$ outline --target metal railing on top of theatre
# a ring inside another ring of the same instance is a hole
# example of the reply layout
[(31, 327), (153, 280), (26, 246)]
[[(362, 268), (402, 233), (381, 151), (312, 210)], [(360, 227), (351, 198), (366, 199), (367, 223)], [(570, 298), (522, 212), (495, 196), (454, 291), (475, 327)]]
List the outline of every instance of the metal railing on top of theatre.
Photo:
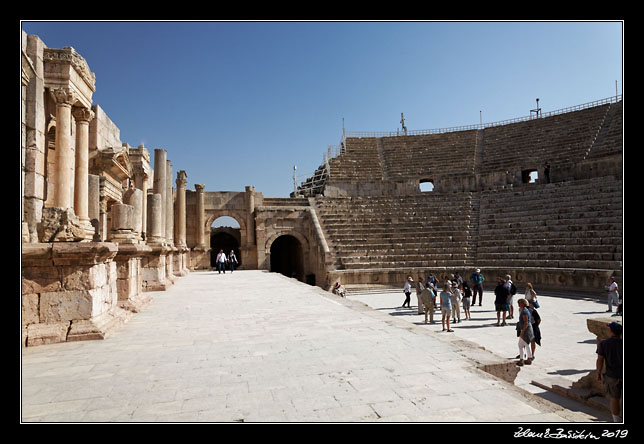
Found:
[[(622, 94), (610, 97), (545, 113), (540, 112), (534, 115), (532, 113), (528, 116), (494, 122), (444, 128), (423, 130), (405, 130), (404, 134), (401, 130), (387, 132), (369, 131), (346, 131), (343, 124), (342, 142), (338, 145), (328, 145), (327, 152), (323, 156), (324, 174), (315, 176), (317, 173), (294, 176), (294, 189), (295, 194), (306, 194), (315, 189), (319, 190), (323, 188), (327, 179), (330, 175), (330, 160), (344, 153), (346, 149), (346, 138), (381, 137), (391, 137), (424, 135), (437, 134), (461, 131), (475, 130), (544, 118), (612, 103), (618, 103), (622, 98)], [(300, 183), (299, 190), (296, 183)]]
[(545, 113), (539, 113), (538, 116), (532, 115), (500, 121), (461, 126), (434, 129), (418, 130), (406, 130), (403, 134), (402, 130), (390, 131), (345, 131), (345, 138), (387, 137), (398, 137), (437, 134), (460, 131), (475, 130), (521, 122), (550, 117), (557, 115), (617, 102), (622, 99), (622, 94), (608, 98), (594, 101), (557, 110)]

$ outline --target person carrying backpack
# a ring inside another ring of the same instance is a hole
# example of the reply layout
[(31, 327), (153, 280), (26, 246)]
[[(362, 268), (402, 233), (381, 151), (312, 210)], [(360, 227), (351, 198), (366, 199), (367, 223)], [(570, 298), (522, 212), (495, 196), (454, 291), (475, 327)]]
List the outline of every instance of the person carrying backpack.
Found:
[(482, 285), (485, 279), (484, 275), (480, 271), (480, 269), (476, 269), (474, 273), (469, 277), (472, 283), (473, 297), (471, 305), (475, 305), (476, 301), (476, 296), (478, 292), (479, 298), (479, 306), (483, 305), (482, 304), (483, 289)]
[(508, 302), (509, 307), (508, 308), (508, 319), (513, 319), (514, 309), (513, 305), (514, 301), (514, 297), (517, 291), (515, 284), (511, 281), (511, 275), (506, 275), (506, 281), (505, 285), (509, 292), (510, 296)]

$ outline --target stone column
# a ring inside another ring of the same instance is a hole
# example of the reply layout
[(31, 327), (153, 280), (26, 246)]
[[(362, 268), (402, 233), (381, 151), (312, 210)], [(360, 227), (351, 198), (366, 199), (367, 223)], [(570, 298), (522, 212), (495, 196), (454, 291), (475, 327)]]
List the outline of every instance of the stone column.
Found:
[(176, 217), (175, 230), (176, 234), (175, 241), (176, 246), (180, 248), (187, 248), (186, 239), (186, 195), (187, 175), (184, 170), (180, 170), (177, 174), (176, 185), (177, 185), (176, 192), (176, 204), (175, 213)]
[(129, 205), (133, 206), (133, 215), (132, 228), (134, 232), (137, 239), (140, 240), (142, 231), (143, 211), (142, 203), (143, 201), (143, 193), (140, 189), (136, 188), (129, 188), (124, 195), (124, 202)]
[(165, 215), (165, 237), (168, 244), (172, 245), (174, 238), (174, 212), (172, 178), (172, 167), (171, 162), (167, 159), (166, 166), (166, 184), (165, 209), (164, 207)]
[(159, 244), (163, 242), (162, 220), (163, 218), (162, 207), (162, 196), (158, 193), (147, 195), (147, 220), (148, 224), (147, 229), (147, 241), (151, 244)]
[(195, 184), (195, 188), (197, 193), (196, 217), (197, 221), (197, 244), (196, 249), (205, 249), (204, 231), (205, 219), (205, 215), (204, 211), (205, 207), (204, 202), (204, 192), (205, 184)]
[(255, 186), (246, 186), (245, 189), (247, 210), (246, 231), (246, 237), (248, 245), (255, 245), (255, 220), (254, 216), (255, 206)]
[(139, 166), (134, 168), (134, 185), (137, 189), (141, 190), (141, 207), (142, 211), (141, 220), (141, 235), (142, 239), (147, 238), (142, 234), (147, 232), (147, 189), (147, 184), (146, 175), (142, 167)]
[[(165, 217), (164, 208), (166, 204), (166, 197), (167, 181), (166, 177), (167, 157), (167, 152), (163, 149), (155, 149), (153, 189), (154, 193), (160, 195), (161, 203), (161, 207), (159, 216), (161, 217), (160, 235), (161, 237), (165, 236)], [(151, 233), (147, 232), (150, 236)]]
[(91, 226), (89, 222), (88, 206), (89, 200), (88, 190), (89, 182), (89, 123), (95, 115), (91, 109), (79, 107), (75, 107), (73, 111), (74, 118), (76, 119), (75, 175), (74, 188), (74, 210), (81, 223), (87, 226), (91, 234)]
[(94, 230), (93, 239), (95, 241), (100, 241), (100, 190), (100, 177), (96, 175), (88, 174), (88, 218)]
[(72, 193), (73, 187), (69, 185), (74, 184), (74, 156), (72, 144), (71, 111), (72, 106), (76, 101), (76, 97), (74, 93), (67, 88), (59, 88), (52, 91), (53, 96), (56, 103), (56, 123), (55, 146), (56, 157), (54, 197), (54, 207), (65, 209), (69, 209), (73, 208), (73, 197)]
[(133, 231), (134, 219), (134, 207), (126, 204), (114, 203), (111, 208), (111, 218), (110, 241), (118, 243), (137, 243), (137, 240)]

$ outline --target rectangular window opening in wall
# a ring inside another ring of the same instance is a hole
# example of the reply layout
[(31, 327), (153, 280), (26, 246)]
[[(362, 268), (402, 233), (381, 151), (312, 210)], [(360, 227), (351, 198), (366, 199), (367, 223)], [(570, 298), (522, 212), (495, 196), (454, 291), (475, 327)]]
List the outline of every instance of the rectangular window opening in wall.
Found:
[(523, 171), (522, 172), (522, 182), (527, 184), (528, 183), (535, 183), (538, 181), (539, 175), (537, 170), (525, 170)]
[(430, 192), (434, 190), (434, 185), (432, 181), (430, 180), (421, 180), (419, 184), (421, 193), (422, 192)]

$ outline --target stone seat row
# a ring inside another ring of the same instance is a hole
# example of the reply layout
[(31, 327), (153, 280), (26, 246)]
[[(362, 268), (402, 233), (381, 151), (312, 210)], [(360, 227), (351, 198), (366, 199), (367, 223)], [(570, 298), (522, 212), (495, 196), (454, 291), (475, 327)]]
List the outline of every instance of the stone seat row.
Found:
[[(618, 207), (621, 203), (621, 190), (617, 189), (611, 190), (595, 190), (588, 186), (571, 189), (548, 190), (543, 187), (537, 187), (534, 192), (527, 190), (520, 194), (504, 194), (485, 191), (481, 196), (481, 212), (493, 211), (500, 205), (512, 205), (512, 208), (517, 210), (549, 208), (558, 208), (565, 209), (569, 207), (594, 206), (601, 208), (602, 205), (611, 204)], [(538, 204), (538, 208), (534, 207)]]
[(448, 242), (461, 243), (470, 241), (471, 237), (465, 232), (456, 232), (434, 233), (418, 232), (399, 234), (401, 233), (385, 233), (377, 235), (370, 235), (363, 233), (336, 233), (331, 236), (331, 242), (336, 245), (343, 244), (348, 246), (363, 245), (374, 242), (380, 242), (387, 241), (395, 243), (406, 243), (413, 239), (422, 240), (429, 243)]
[(485, 249), (479, 249), (477, 255), (477, 259), (484, 260), (497, 257), (499, 258), (514, 259), (541, 260), (555, 259), (560, 260), (580, 260), (621, 261), (621, 253), (605, 252), (581, 252), (572, 250), (555, 252), (549, 251), (535, 251), (535, 250), (520, 252), (515, 251), (501, 252), (496, 251), (492, 252)]
[(391, 224), (400, 224), (411, 225), (430, 228), (433, 225), (461, 225), (466, 224), (470, 220), (471, 216), (462, 216), (455, 214), (438, 215), (430, 213), (430, 214), (413, 215), (397, 214), (384, 214), (380, 216), (372, 215), (352, 215), (351, 217), (329, 216), (324, 215), (325, 225), (329, 227), (339, 227), (366, 226), (391, 226)]
[(481, 227), (486, 230), (503, 230), (507, 229), (530, 230), (551, 230), (564, 229), (571, 230), (582, 229), (609, 230), (621, 225), (621, 215), (596, 217), (577, 215), (572, 214), (567, 217), (538, 219), (533, 217), (519, 218), (509, 218), (498, 220), (491, 222), (485, 221), (481, 221)]
[(560, 260), (556, 259), (552, 260), (518, 259), (508, 259), (500, 256), (498, 259), (477, 259), (477, 265), (481, 268), (525, 268), (558, 269), (584, 269), (607, 270), (617, 270), (621, 268), (621, 263), (613, 261), (581, 260)]
[(439, 260), (421, 260), (415, 261), (405, 260), (404, 262), (398, 261), (390, 261), (376, 262), (369, 260), (362, 262), (357, 262), (349, 264), (343, 264), (343, 268), (347, 270), (360, 270), (389, 269), (404, 268), (405, 270), (416, 269), (422, 269), (426, 270), (438, 267), (457, 268), (464, 268), (468, 266), (470, 262), (466, 259), (452, 259), (442, 258)]
[(512, 238), (500, 238), (492, 236), (486, 236), (480, 237), (477, 243), (478, 247), (482, 249), (493, 249), (498, 252), (509, 251), (529, 251), (533, 250), (538, 251), (542, 250), (546, 251), (555, 252), (570, 250), (585, 252), (600, 251), (609, 251), (622, 252), (621, 237), (613, 237), (597, 236), (578, 238), (544, 238), (543, 236), (530, 238), (529, 237), (523, 238), (518, 242)]
[(535, 219), (558, 219), (581, 215), (585, 218), (589, 218), (606, 216), (611, 217), (619, 217), (622, 213), (621, 206), (606, 204), (593, 204), (573, 207), (554, 205), (541, 206), (537, 209), (530, 208), (518, 209), (513, 209), (512, 211), (500, 212), (493, 208), (483, 208), (479, 213), (481, 219), (493, 221), (501, 221), (532, 218)]

